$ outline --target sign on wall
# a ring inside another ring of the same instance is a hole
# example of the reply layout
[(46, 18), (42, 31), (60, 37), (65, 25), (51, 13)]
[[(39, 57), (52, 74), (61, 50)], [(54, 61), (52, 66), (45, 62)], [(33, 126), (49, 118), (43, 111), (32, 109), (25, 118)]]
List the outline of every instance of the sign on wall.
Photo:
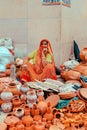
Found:
[(54, 5), (58, 4), (58, 5), (62, 4), (62, 5), (70, 7), (71, 3), (71, 0), (42, 0), (43, 4), (46, 5)]

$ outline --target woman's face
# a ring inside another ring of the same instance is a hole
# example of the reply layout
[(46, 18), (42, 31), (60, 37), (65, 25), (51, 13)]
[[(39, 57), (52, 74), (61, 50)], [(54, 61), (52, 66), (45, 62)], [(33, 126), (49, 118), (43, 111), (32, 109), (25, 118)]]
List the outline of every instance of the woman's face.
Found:
[(44, 48), (43, 49), (43, 53), (46, 55), (48, 52), (48, 48), (46, 47)]

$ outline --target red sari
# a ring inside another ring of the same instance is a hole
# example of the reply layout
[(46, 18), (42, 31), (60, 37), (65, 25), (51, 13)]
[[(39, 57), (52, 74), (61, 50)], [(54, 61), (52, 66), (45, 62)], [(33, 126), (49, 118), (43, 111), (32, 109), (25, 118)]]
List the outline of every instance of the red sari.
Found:
[[(55, 66), (53, 55), (52, 49), (50, 43), (47, 39), (42, 39), (44, 40), (41, 40), (39, 48), (37, 51), (35, 63), (34, 65), (29, 62), (27, 62), (28, 69), (27, 67), (28, 71), (31, 81), (39, 80), (42, 81), (47, 78), (55, 79), (56, 80), (57, 79), (56, 75)], [(42, 61), (42, 55), (41, 54), (44, 47), (42, 45), (43, 42), (46, 42), (47, 44), (48, 51), (52, 58), (52, 63), (47, 63), (43, 68)], [(22, 72), (20, 77), (22, 77), (23, 79), (23, 74)]]

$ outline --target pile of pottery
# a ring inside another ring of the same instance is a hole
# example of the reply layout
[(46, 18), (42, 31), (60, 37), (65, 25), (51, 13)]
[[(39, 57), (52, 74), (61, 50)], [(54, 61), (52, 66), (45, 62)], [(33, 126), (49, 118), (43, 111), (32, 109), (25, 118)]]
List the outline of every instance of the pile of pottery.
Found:
[(28, 87), (28, 85), (26, 83), (20, 86), (20, 89), (18, 89), (17, 84), (14, 82), (10, 82), (7, 87), (5, 84), (0, 84), (1, 88), (0, 86), (0, 96), (1, 94), (0, 98), (0, 102), (1, 108), (4, 112), (9, 112), (15, 109), (16, 108), (21, 107), (19, 106), (25, 103), (28, 104), (31, 109), (33, 106), (33, 104), (35, 104), (39, 101), (39, 97), (42, 97), (40, 96), (44, 97), (44, 94), (43, 90), (36, 90)]
[[(87, 116), (85, 103), (81, 100), (72, 100), (69, 105), (65, 108), (61, 109), (52, 108), (49, 102), (48, 105), (41, 97), (40, 100), (36, 105), (35, 103), (31, 109), (28, 104), (22, 104), (19, 108), (15, 108), (13, 112), (8, 113), (3, 123), (0, 124), (0, 128), (1, 130), (4, 126), (4, 130), (37, 130), (55, 130), (57, 128), (57, 129), (66, 130), (77, 130), (77, 128), (82, 129), (84, 128), (84, 130), (87, 129)], [(56, 127), (55, 129), (51, 129), (55, 127)], [(72, 128), (74, 129), (69, 129)], [(77, 107), (78, 105), (78, 109)]]

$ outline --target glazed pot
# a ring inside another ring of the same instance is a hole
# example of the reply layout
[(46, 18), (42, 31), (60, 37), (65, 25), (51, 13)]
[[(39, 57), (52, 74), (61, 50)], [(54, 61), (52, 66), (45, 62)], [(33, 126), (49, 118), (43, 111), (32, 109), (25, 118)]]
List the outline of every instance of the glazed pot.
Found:
[(1, 99), (5, 101), (10, 101), (13, 97), (12, 91), (11, 93), (9, 90), (10, 89), (4, 89), (2, 93), (1, 91)]
[(14, 112), (15, 115), (20, 118), (21, 117), (24, 115), (24, 109), (22, 108), (16, 108), (16, 110)]
[(27, 99), (29, 102), (29, 103), (33, 104), (31, 103), (36, 103), (37, 99), (36, 93), (32, 90), (30, 91), (28, 91), (27, 95)]
[(87, 62), (87, 48), (83, 48), (80, 52), (80, 57), (82, 61)]
[(43, 90), (40, 89), (36, 91), (37, 93), (37, 97), (42, 96), (44, 96), (44, 94)]
[(24, 93), (28, 92), (29, 88), (27, 84), (26, 83), (22, 85), (20, 89), (23, 93)]
[(4, 112), (8, 113), (9, 112), (12, 110), (12, 103), (10, 102), (6, 102), (2, 103), (1, 107), (3, 111)]

